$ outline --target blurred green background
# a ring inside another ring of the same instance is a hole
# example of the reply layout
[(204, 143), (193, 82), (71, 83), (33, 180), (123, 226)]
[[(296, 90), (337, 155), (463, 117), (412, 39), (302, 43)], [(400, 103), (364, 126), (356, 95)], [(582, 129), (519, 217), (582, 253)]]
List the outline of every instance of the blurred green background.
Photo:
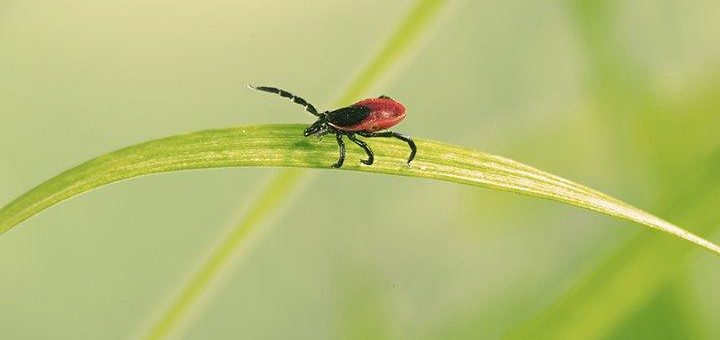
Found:
[[(303, 187), (252, 242), (184, 326), (181, 339), (420, 339), (526, 337), (720, 339), (720, 263), (717, 258), (671, 237), (601, 215), (547, 201), (440, 182), (314, 169)], [(716, 241), (720, 241), (720, 1), (538, 1), (451, 1), (407, 59), (395, 67), (371, 95), (387, 94), (405, 103), (409, 116), (396, 130), (466, 146), (513, 158), (608, 193)], [(0, 7), (0, 204), (4, 204), (57, 173), (90, 158), (124, 146), (185, 131), (248, 124), (311, 122), (312, 117), (287, 102), (246, 90), (246, 83), (281, 86), (324, 108), (360, 71), (412, 6), (413, 1), (188, 1), (4, 0)], [(111, 185), (58, 205), (0, 237), (0, 339), (126, 339), (142, 334), (184, 281), (239, 218), (277, 169), (235, 169), (169, 173)]]

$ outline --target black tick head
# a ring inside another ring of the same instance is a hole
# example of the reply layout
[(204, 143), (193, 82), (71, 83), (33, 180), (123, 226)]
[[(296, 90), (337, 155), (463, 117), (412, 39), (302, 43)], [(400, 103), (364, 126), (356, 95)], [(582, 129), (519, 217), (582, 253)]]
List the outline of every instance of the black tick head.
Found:
[(322, 119), (319, 119), (314, 123), (304, 130), (304, 136), (307, 137), (312, 135), (316, 135), (321, 136), (328, 133), (329, 131), (328, 125), (326, 121)]

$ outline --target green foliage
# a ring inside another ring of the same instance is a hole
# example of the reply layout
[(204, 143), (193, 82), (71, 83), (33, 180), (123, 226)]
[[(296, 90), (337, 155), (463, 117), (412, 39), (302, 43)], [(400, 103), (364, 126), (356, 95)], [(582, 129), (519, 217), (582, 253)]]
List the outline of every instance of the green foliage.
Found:
[[(505, 2), (473, 3), (455, 14), (394, 90), (411, 102), (413, 131), (426, 136), (442, 122), (456, 144), (482, 143), (486, 147), (567, 175), (642, 204), (646, 209), (705, 236), (717, 232), (718, 176), (718, 74), (701, 59), (715, 60), (716, 44), (705, 36), (714, 31), (713, 4), (669, 2), (576, 1), (517, 5)], [(348, 68), (356, 74), (332, 106), (343, 105), (369, 93), (407, 53), (448, 1), (419, 0), (398, 24), (363, 69), (353, 67), (373, 49), (354, 39), (383, 32), (378, 23), (393, 20), (389, 4), (377, 10), (383, 17), (372, 24), (354, 22), (353, 11), (310, 4), (304, 9), (325, 19), (314, 32), (279, 14), (278, 7), (260, 15), (240, 4), (228, 7), (257, 15), (255, 22), (238, 11), (225, 17), (206, 7), (161, 7), (173, 31), (157, 30), (155, 13), (145, 17), (136, 9), (114, 16), (95, 6), (84, 16), (73, 7), (47, 7), (47, 15), (10, 0), (4, 23), (10, 28), (2, 37), (5, 83), (0, 85), (1, 114), (8, 118), (0, 127), (8, 151), (2, 174), (41, 168), (28, 179), (33, 182), (75, 155), (66, 152), (80, 139), (97, 139), (99, 150), (168, 133), (238, 122), (237, 101), (217, 102), (221, 98), (237, 98), (237, 89), (244, 81), (303, 82), (303, 96), (334, 90)], [(271, 310), (253, 289), (226, 289), (220, 293), (239, 297), (225, 311), (240, 313), (238, 305), (264, 309), (274, 325), (320, 332), (343, 325), (360, 338), (432, 333), (461, 334), (468, 338), (508, 333), (511, 338), (623, 338), (632, 337), (697, 338), (714, 325), (712, 309), (714, 293), (690, 285), (713, 288), (714, 257), (698, 270), (697, 249), (661, 233), (638, 233), (612, 253), (619, 230), (589, 227), (602, 235), (568, 235), (557, 243), (578, 242), (581, 248), (562, 247), (548, 259), (541, 240), (523, 244), (516, 234), (549, 236), (541, 227), (564, 223), (580, 231), (587, 220), (562, 214), (545, 224), (541, 217), (553, 208), (535, 210), (509, 204), (544, 205), (534, 200), (487, 199), (486, 192), (450, 204), (467, 205), (436, 212), (453, 215), (448, 231), (459, 239), (478, 234), (467, 243), (447, 243), (442, 256), (426, 256), (432, 252), (405, 252), (406, 259), (372, 262), (375, 257), (403, 256), (397, 253), (382, 254), (382, 242), (416, 248), (423, 243), (398, 231), (412, 223), (414, 232), (432, 223), (405, 217), (359, 251), (343, 243), (341, 252), (302, 257), (302, 273), (289, 271), (297, 282), (313, 282), (312, 262), (323, 256), (357, 256), (348, 268), (321, 282), (336, 289), (307, 297), (312, 302), (285, 301), (296, 289), (282, 297), (282, 288), (263, 286), (262, 294), (276, 295), (287, 315)], [(3, 236), (3, 303), (7, 312), (2, 337), (22, 338), (23, 321), (31, 319), (40, 327), (26, 333), (78, 338), (78, 334), (62, 333), (75, 328), (112, 337), (142, 323), (132, 318), (151, 318), (149, 338), (163, 338), (179, 326), (257, 228), (297, 191), (312, 167), (325, 178), (363, 180), (328, 168), (338, 157), (334, 141), (299, 138), (300, 125), (264, 125), (202, 131), (135, 145), (92, 160), (47, 181), (0, 210), (0, 234), (59, 202), (103, 185), (152, 173), (216, 167), (287, 167), (258, 194), (252, 196), (244, 214), (218, 246), (198, 256), (207, 260), (184, 282), (166, 273), (194, 271), (194, 260), (158, 275), (182, 287), (155, 321), (153, 311), (171, 288), (137, 269), (122, 272), (151, 283), (126, 280), (98, 286), (132, 295), (86, 292), (97, 277), (110, 278), (113, 250), (101, 252), (94, 224), (66, 226), (84, 233), (82, 239), (61, 228), (20, 230)], [(656, 217), (596, 191), (505, 158), (428, 140), (419, 140), (420, 152), (411, 169), (403, 166), (408, 147), (399, 141), (372, 139), (378, 162), (371, 168), (358, 164), (364, 154), (351, 145), (344, 171), (369, 172), (432, 179), (520, 193), (567, 203), (656, 228), (717, 251), (716, 246)], [(197, 323), (203, 330), (229, 331), (238, 321), (253, 325), (263, 314), (222, 321), (222, 300)], [(344, 303), (329, 306), (341, 316), (315, 325), (292, 321), (341, 295)], [(65, 310), (68, 301), (81, 296), (92, 302), (113, 298), (111, 314), (89, 305), (60, 319), (50, 305)], [(257, 284), (258, 277), (283, 270), (281, 255), (259, 265), (268, 269), (239, 272), (241, 283)], [(92, 120), (110, 111), (127, 119), (107, 120), (113, 131), (106, 140), (89, 136), (82, 126), (107, 126)], [(202, 218), (181, 226), (183, 235), (199, 244), (209, 236), (197, 232), (218, 225)], [(197, 256), (191, 249), (171, 251), (172, 234), (146, 238), (163, 254)], [(469, 253), (485, 241), (528, 250), (534, 263), (522, 251)], [(278, 117), (264, 107), (246, 109), (240, 121), (254, 123)], [(577, 143), (576, 149), (548, 148), (570, 156), (538, 161), (549, 144)], [(162, 292), (144, 306), (135, 295), (156, 284)], [(392, 200), (352, 193), (367, 206), (395, 204)], [(224, 111), (230, 123), (202, 120), (197, 113)], [(294, 248), (263, 241), (263, 251), (280, 248), (287, 257), (298, 257)], [(17, 174), (4, 184), (7, 194), (25, 189)], [(98, 262), (91, 272), (80, 259), (84, 245)], [(90, 35), (84, 21), (76, 27), (68, 22), (76, 17), (99, 19)], [(66, 136), (53, 135), (55, 118), (71, 125)], [(44, 259), (57, 257), (72, 247), (74, 256), (59, 266)], [(142, 227), (116, 221), (144, 238), (148, 222), (139, 217)], [(308, 239), (291, 238), (301, 248), (318, 235), (306, 231), (317, 225), (304, 225)], [(318, 45), (327, 46), (321, 68), (313, 63)], [(348, 230), (340, 228), (326, 243), (341, 244)], [(431, 260), (447, 258), (422, 277), (411, 271), (429, 268)], [(302, 49), (296, 64), (284, 64), (286, 53)], [(371, 180), (391, 186), (401, 182), (382, 175)], [(55, 159), (37, 150), (59, 144)], [(56, 44), (76, 35), (63, 53), (57, 53)], [(103, 215), (92, 208), (99, 200), (83, 203), (88, 215)], [(253, 34), (271, 34), (245, 39), (249, 26), (263, 27)], [(387, 281), (406, 283), (401, 289), (383, 290)], [(479, 266), (460, 267), (456, 261), (485, 261)], [(487, 124), (499, 132), (484, 129), (481, 140), (473, 129)], [(282, 40), (298, 29), (306, 39)], [(98, 149), (83, 148), (78, 157), (98, 153)], [(493, 292), (491, 276), (506, 287)], [(181, 100), (164, 102), (159, 90)], [(456, 196), (462, 187), (439, 186)], [(448, 295), (438, 294), (430, 285), (443, 286)], [(233, 74), (232, 85), (222, 81), (222, 74)], [(574, 83), (576, 75), (585, 75), (587, 84)], [(149, 116), (160, 107), (172, 114)], [(45, 276), (62, 281), (43, 286)], [(88, 276), (72, 275), (73, 264)], [(205, 176), (230, 177), (221, 170)], [(32, 25), (31, 14), (47, 25)], [(143, 202), (152, 207), (164, 203), (148, 199)], [(506, 213), (488, 213), (503, 204)], [(46, 131), (48, 136), (26, 134), (30, 131)], [(212, 17), (211, 33), (202, 31)], [(88, 320), (89, 313), (109, 319)], [(348, 228), (369, 227), (350, 221)], [(233, 22), (223, 31), (223, 17)], [(371, 227), (357, 235), (373, 235)], [(150, 131), (135, 133), (140, 124)], [(106, 228), (117, 238), (119, 229)], [(335, 26), (333, 34), (319, 34)], [(225, 50), (232, 45), (242, 52)], [(582, 259), (568, 260), (583, 252)]]

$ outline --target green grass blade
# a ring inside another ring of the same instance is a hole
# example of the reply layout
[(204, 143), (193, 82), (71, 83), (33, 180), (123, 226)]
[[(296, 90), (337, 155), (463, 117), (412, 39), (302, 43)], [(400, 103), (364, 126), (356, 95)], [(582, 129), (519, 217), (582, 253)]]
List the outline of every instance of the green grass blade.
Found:
[[(262, 167), (300, 167), (326, 169), (337, 158), (337, 146), (330, 138), (320, 143), (302, 136), (303, 125), (260, 125), (202, 131), (165, 138), (136, 145), (104, 155), (65, 172), (42, 184), (0, 209), (0, 232), (4, 232), (26, 219), (59, 202), (103, 185), (143, 175), (173, 171), (206, 168), (249, 166)], [(498, 156), (429, 140), (417, 139), (418, 156), (409, 169), (405, 164), (409, 149), (404, 143), (386, 139), (374, 139), (370, 142), (378, 152), (376, 163), (372, 166), (362, 166), (357, 160), (364, 157), (361, 150), (349, 149), (347, 163), (342, 170), (378, 173), (439, 180), (514, 192), (553, 200), (596, 211), (667, 232), (719, 254), (720, 247), (651, 214), (591, 189), (520, 163)]]

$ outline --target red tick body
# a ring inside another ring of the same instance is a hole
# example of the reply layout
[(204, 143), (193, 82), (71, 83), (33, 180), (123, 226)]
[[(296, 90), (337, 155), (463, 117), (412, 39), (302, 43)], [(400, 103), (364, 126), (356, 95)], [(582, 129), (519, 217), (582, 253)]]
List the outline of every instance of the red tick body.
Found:
[(334, 124), (331, 120), (330, 124), (340, 130), (353, 132), (362, 131), (374, 132), (387, 129), (396, 125), (406, 117), (405, 107), (400, 103), (392, 99), (385, 97), (373, 98), (362, 100), (352, 105), (355, 107), (362, 107), (367, 108), (369, 112), (366, 117), (359, 122), (348, 126), (341, 126)]

